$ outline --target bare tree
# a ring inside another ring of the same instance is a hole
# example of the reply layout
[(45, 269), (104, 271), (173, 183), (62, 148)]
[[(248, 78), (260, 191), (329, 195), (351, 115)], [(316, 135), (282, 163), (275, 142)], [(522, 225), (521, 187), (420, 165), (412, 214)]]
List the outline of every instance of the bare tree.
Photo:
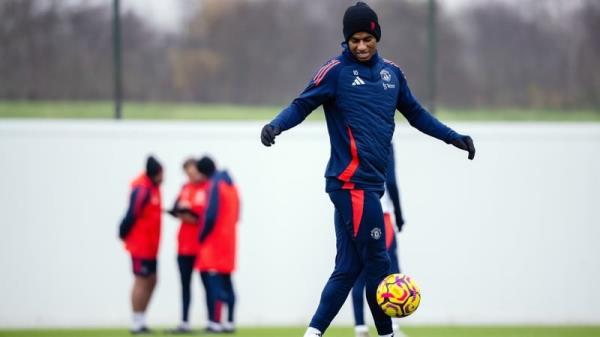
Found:
[[(123, 13), (122, 19), (124, 49), (124, 87), (126, 99), (145, 101), (187, 101), (253, 104), (281, 104), (290, 100), (305, 86), (314, 71), (324, 62), (340, 52), (342, 39), (341, 18), (346, 7), (354, 2), (347, 0), (310, 1), (296, 0), (189, 0), (182, 3), (186, 6), (185, 28), (180, 34), (169, 34), (156, 29), (145, 19), (132, 12)], [(596, 0), (582, 0), (586, 5), (578, 8), (571, 2), (548, 0), (521, 0), (518, 7), (495, 2), (482, 4), (462, 13), (450, 15), (441, 8), (438, 19), (438, 97), (441, 105), (455, 107), (494, 106), (556, 108), (600, 107), (600, 40), (596, 35), (600, 28), (600, 3)], [(95, 100), (112, 98), (112, 57), (111, 10), (108, 2), (94, 5), (84, 1), (76, 5), (44, 0), (2, 0), (0, 6), (0, 99), (58, 99)], [(404, 71), (417, 97), (424, 97), (427, 86), (427, 6), (425, 2), (402, 0), (372, 0), (371, 4), (379, 14), (383, 29), (381, 54), (399, 64)]]

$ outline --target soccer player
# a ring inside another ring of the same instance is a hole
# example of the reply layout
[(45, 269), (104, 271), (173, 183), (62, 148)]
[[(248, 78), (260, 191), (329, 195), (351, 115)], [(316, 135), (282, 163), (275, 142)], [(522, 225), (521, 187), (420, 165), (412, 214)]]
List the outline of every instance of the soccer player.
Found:
[[(381, 199), (382, 209), (383, 210), (386, 246), (390, 262), (389, 274), (399, 273), (400, 269), (397, 251), (396, 231), (401, 232), (404, 222), (400, 202), (399, 190), (397, 185), (394, 150), (392, 145), (388, 162), (388, 166), (385, 184), (385, 191)], [(355, 331), (356, 337), (370, 337), (368, 327), (365, 323), (364, 312), (365, 275), (364, 270), (357, 279), (352, 289), (352, 294), (353, 310), (355, 321)], [(395, 321), (393, 325), (393, 330), (396, 337), (403, 337), (404, 335)]]
[(161, 226), (161, 196), (159, 187), (163, 180), (163, 169), (161, 165), (154, 157), (149, 156), (146, 163), (146, 170), (131, 183), (131, 192), (128, 210), (119, 227), (119, 237), (124, 241), (126, 250), (131, 254), (133, 273), (135, 277), (131, 297), (133, 313), (133, 319), (131, 333), (136, 334), (150, 333), (145, 320), (145, 313), (156, 285), (157, 255), (159, 246)]
[(191, 158), (185, 161), (183, 165), (183, 169), (188, 178), (188, 182), (183, 185), (174, 205), (172, 210), (168, 212), (181, 220), (178, 236), (178, 255), (177, 260), (180, 274), (182, 302), (182, 319), (180, 323), (171, 333), (181, 334), (192, 332), (189, 322), (189, 309), (191, 301), (191, 282), (195, 260), (198, 249), (198, 236), (199, 230), (198, 221), (204, 212), (206, 201), (206, 187), (207, 185), (206, 176), (200, 173), (196, 166), (198, 160)]
[[(214, 162), (208, 157), (204, 157), (198, 161), (198, 170), (209, 179), (208, 194), (208, 200), (205, 213), (200, 222), (201, 226), (198, 239), (200, 243), (195, 267), (200, 273), (201, 279), (206, 291), (206, 297), (208, 317), (208, 323), (206, 331), (213, 333), (235, 331), (234, 314), (236, 300), (232, 280), (232, 274), (235, 268), (237, 230), (236, 226), (239, 218), (239, 198), (237, 189), (227, 171), (217, 171)], [(227, 308), (227, 318), (222, 319), (221, 315), (223, 303)]]
[(475, 149), (471, 137), (459, 134), (439, 121), (423, 108), (413, 96), (399, 67), (393, 63), (380, 57), (377, 52), (377, 44), (381, 37), (381, 30), (376, 13), (365, 3), (359, 2), (346, 10), (343, 20), (343, 32), (345, 40), (342, 53), (324, 64), (316, 73), (304, 91), (261, 130), (261, 141), (266, 146), (273, 145), (277, 135), (299, 124), (318, 106), (323, 105), (331, 144), (331, 155), (326, 171), (326, 190), (335, 207), (335, 223), (337, 256), (334, 270), (323, 290), (319, 304), (304, 337), (322, 336), (345, 301), (360, 272), (364, 269), (366, 276), (366, 296), (379, 336), (393, 336), (392, 321), (376, 304), (376, 289), (379, 282), (388, 274), (390, 263), (385, 244), (384, 221), (380, 200), (383, 191), (392, 136), (395, 128), (394, 120), (395, 110), (399, 110), (413, 127), (429, 135), (469, 152), (468, 159), (474, 159)]

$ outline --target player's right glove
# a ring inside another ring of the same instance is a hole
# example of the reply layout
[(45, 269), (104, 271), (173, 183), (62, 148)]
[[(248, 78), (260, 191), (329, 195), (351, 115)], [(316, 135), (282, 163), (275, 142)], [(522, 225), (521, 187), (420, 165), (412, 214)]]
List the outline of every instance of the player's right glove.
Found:
[(266, 124), (263, 128), (261, 132), (261, 141), (264, 145), (268, 147), (274, 144), (275, 144), (275, 140), (276, 136), (280, 134), (281, 132), (279, 128), (275, 127), (270, 124)]
[(396, 226), (397, 232), (400, 233), (404, 224), (405, 223), (403, 218), (401, 212), (395, 212)]

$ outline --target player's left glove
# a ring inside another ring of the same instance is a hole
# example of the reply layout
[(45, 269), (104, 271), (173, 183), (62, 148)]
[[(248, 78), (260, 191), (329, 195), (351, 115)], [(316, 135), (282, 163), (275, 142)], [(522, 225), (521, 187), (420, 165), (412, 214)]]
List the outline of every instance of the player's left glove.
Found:
[(473, 141), (471, 137), (466, 135), (460, 135), (460, 136), (453, 140), (452, 140), (451, 144), (460, 149), (464, 150), (468, 152), (468, 158), (469, 160), (473, 160), (475, 156), (475, 151), (476, 153), (475, 147)]
[(264, 145), (268, 147), (274, 144), (275, 144), (275, 137), (281, 133), (280, 128), (272, 126), (271, 124), (266, 124), (263, 128), (261, 132), (261, 141)]

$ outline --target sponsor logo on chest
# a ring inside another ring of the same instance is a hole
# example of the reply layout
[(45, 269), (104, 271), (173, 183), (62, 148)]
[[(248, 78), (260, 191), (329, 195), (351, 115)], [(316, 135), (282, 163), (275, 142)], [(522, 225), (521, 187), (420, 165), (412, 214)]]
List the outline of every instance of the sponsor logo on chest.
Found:
[(358, 70), (353, 70), (354, 80), (352, 83), (352, 86), (360, 86), (365, 84), (364, 80), (360, 78)]
[[(384, 69), (380, 71), (381, 81), (382, 79), (382, 85), (384, 90), (392, 89), (396, 89), (396, 84), (392, 82), (392, 76), (391, 74), (388, 70)], [(356, 87), (361, 86), (366, 84), (363, 79), (359, 76), (359, 72), (356, 70), (353, 71), (354, 78), (351, 84)]]

